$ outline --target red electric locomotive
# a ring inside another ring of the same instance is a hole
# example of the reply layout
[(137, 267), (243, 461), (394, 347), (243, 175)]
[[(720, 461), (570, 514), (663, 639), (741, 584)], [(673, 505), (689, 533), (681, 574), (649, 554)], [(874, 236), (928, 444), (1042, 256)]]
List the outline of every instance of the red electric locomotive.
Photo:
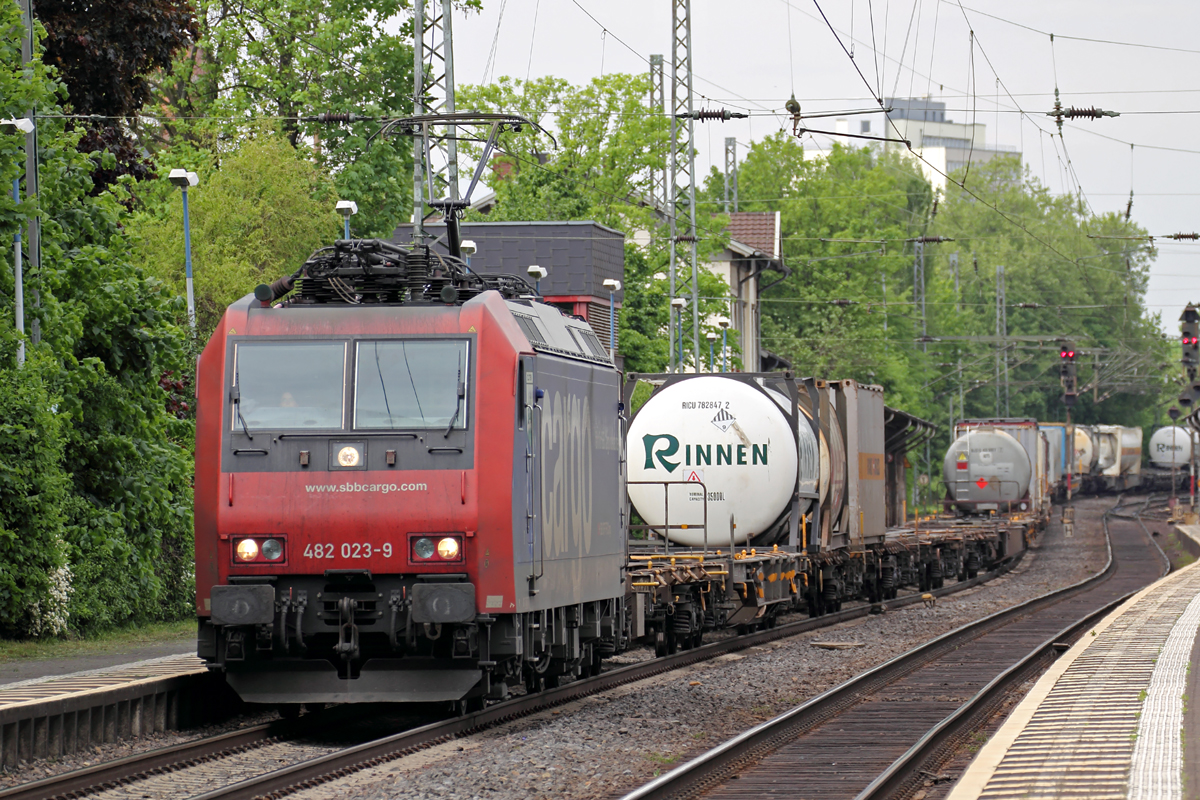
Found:
[(589, 325), (540, 302), (521, 279), (476, 276), (460, 260), (375, 240), (348, 240), (319, 251), (297, 273), (231, 305), (199, 360), (195, 500), (197, 605), (200, 655), (248, 702), (268, 703), (456, 701), (463, 704), (507, 697), (509, 687), (523, 682), (533, 689), (597, 669), (601, 657), (625, 647), (625, 548), (618, 372)]

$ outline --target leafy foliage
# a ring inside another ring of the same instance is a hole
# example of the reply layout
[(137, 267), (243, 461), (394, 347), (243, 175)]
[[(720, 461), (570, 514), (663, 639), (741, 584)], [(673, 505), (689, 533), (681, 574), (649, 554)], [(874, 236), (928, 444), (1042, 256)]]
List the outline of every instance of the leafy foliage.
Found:
[[(1152, 251), (1143, 247), (1107, 248), (1087, 234), (1136, 237), (1145, 231), (1115, 215), (1094, 215), (1072, 198), (1053, 196), (1011, 158), (972, 166), (968, 191), (952, 186), (935, 214), (932, 191), (911, 160), (877, 150), (835, 148), (823, 157), (807, 158), (794, 138), (782, 132), (754, 144), (739, 168), (740, 210), (781, 212), (783, 251), (794, 274), (762, 297), (763, 346), (792, 360), (798, 372), (884, 385), (889, 403), (942, 425), (940, 435), (925, 453), (908, 456), (934, 480), (929, 498), (940, 497), (940, 455), (949, 443), (950, 418), (1008, 415), (1050, 420), (1065, 418), (1058, 376), (1058, 340), (1071, 339), (1082, 353), (1080, 401), (1072, 416), (1076, 421), (1150, 426), (1164, 421), (1165, 399), (1161, 375), (1167, 358), (1158, 320), (1147, 313), (1143, 298)], [(925, 244), (926, 342), (914, 298), (915, 237), (949, 237), (955, 241)], [(997, 337), (997, 265), (1004, 265), (1007, 330)], [(704, 189), (709, 208), (722, 197), (723, 177), (713, 171)]]
[(110, 119), (81, 123), (87, 132), (78, 145), (85, 152), (106, 152), (115, 156), (115, 164), (100, 169), (94, 177), (96, 191), (115, 182), (120, 175), (129, 174), (141, 179), (151, 176), (150, 164), (136, 145), (131, 120), (121, 119), (136, 116), (151, 96), (150, 72), (170, 67), (175, 53), (194, 39), (197, 29), (191, 3), (186, 0), (108, 0), (102, 4), (86, 0), (37, 0), (35, 14), (46, 30), (42, 62), (53, 66), (70, 93), (70, 107), (76, 114), (104, 116)]
[[(411, 217), (412, 167), (409, 140), (400, 138), (367, 142), (380, 126), (374, 122), (322, 124), (311, 119), (321, 112), (350, 113), (372, 117), (392, 117), (412, 113), (412, 23), (403, 0), (254, 0), (233, 4), (211, 0), (196, 0), (200, 32), (195, 47), (183, 53), (157, 83), (157, 98), (171, 113), (161, 132), (161, 145), (178, 155), (182, 141), (216, 155), (237, 148), (244, 139), (258, 136), (258, 120), (273, 119), (294, 146), (311, 149), (308, 157), (332, 179), (340, 197), (356, 200), (360, 213), (353, 219), (355, 236), (389, 236), (397, 224)], [(478, 7), (478, 0), (473, 0), (462, 7)]]
[[(663, 277), (669, 260), (664, 221), (648, 203), (651, 170), (663, 170), (669, 145), (669, 123), (665, 118), (646, 113), (643, 105), (650, 88), (646, 76), (609, 74), (578, 87), (553, 76), (526, 82), (506, 77), (489, 86), (468, 86), (459, 90), (459, 109), (520, 114), (548, 129), (558, 142), (557, 150), (546, 135), (531, 129), (505, 135), (488, 181), (497, 195), (495, 208), (486, 217), (473, 213), (472, 218), (493, 220), (592, 220), (627, 233), (626, 249), (624, 294), (619, 323), (620, 349), (628, 371), (655, 373), (665, 371), (669, 362), (667, 281)], [(700, 336), (717, 329), (712, 321), (725, 311), (728, 288), (721, 277), (703, 268), (699, 276), (702, 324)], [(701, 240), (699, 261), (703, 263), (722, 243), (721, 235)], [(691, 346), (685, 346), (685, 361), (691, 362)], [(707, 364), (707, 352), (700, 359)]]
[[(181, 303), (132, 263), (121, 227), (127, 217), (125, 179), (114, 190), (96, 192), (91, 173), (98, 166), (110, 170), (116, 161), (111, 154), (86, 154), (79, 149), (80, 131), (67, 131), (62, 121), (42, 115), (39, 129), (42, 188), (37, 209), (27, 200), (18, 205), (6, 196), (0, 203), (0, 234), (7, 242), (36, 210), (42, 218), (42, 269), (26, 271), (27, 313), (41, 322), (42, 342), (29, 344), (29, 361), (20, 369), (15, 362), (17, 336), (11, 314), (0, 318), (0, 464), (0, 534), (5, 550), (0, 575), (0, 630), (6, 634), (43, 635), (61, 631), (65, 623), (80, 631), (111, 623), (171, 617), (184, 609), (191, 590), (191, 425), (166, 412), (167, 394), (157, 384), (164, 372), (188, 369), (187, 337), (174, 323)], [(14, 3), (0, 7), (0, 111), (11, 117), (30, 101), (49, 111), (66, 90), (49, 80), (40, 62), (34, 62), (33, 80), (22, 76), (16, 35), (21, 23)], [(19, 137), (0, 136), (0, 174), (7, 183), (23, 171)], [(0, 249), (0, 305), (13, 308), (12, 248)]]
[[(334, 211), (333, 185), (284, 136), (267, 130), (243, 142), (240, 148), (223, 161), (220, 169), (200, 164), (200, 185), (189, 194), (196, 308), (201, 342), (207, 338), (227, 306), (252, 290), (257, 283), (270, 282), (297, 269), (315, 249), (340, 236), (340, 218)], [(182, 203), (177, 190), (163, 179), (156, 188), (162, 197), (153, 210), (136, 214), (126, 227), (138, 261), (176, 294), (185, 293)]]
[(518, 113), (550, 130), (558, 142), (557, 150), (545, 135), (528, 128), (505, 136), (489, 181), (497, 195), (497, 208), (487, 218), (495, 220), (593, 220), (625, 232), (654, 230), (655, 212), (644, 202), (650, 193), (650, 170), (663, 170), (670, 128), (665, 118), (645, 113), (644, 100), (650, 90), (647, 77), (612, 73), (577, 87), (562, 79), (550, 77), (526, 81), (506, 77), (488, 86), (464, 86), (458, 92), (458, 108), (486, 112)]

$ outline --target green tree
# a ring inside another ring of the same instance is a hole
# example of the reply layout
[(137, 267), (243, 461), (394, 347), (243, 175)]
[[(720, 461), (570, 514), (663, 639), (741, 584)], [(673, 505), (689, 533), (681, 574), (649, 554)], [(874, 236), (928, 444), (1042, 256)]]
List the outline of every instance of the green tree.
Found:
[[(548, 77), (527, 82), (506, 77), (491, 85), (462, 87), (458, 97), (459, 109), (520, 114), (546, 128), (554, 136), (558, 147), (544, 134), (530, 128), (504, 136), (488, 180), (497, 197), (495, 208), (486, 216), (472, 213), (471, 218), (494, 220), (593, 220), (627, 234), (624, 297), (619, 323), (620, 348), (628, 371), (649, 373), (664, 372), (669, 362), (667, 281), (654, 277), (667, 272), (669, 259), (664, 220), (649, 204), (651, 171), (664, 169), (669, 143), (669, 120), (647, 112), (644, 103), (650, 89), (647, 77), (612, 73), (578, 87), (560, 78)], [(720, 276), (701, 268), (700, 279), (702, 334), (719, 331), (711, 320), (725, 312), (728, 287)], [(706, 227), (699, 243), (699, 262), (704, 263), (727, 239), (723, 232), (726, 221), (714, 221)], [(685, 362), (691, 363), (690, 332), (685, 337)], [(480, 156), (479, 148), (468, 148), (469, 155)]]
[[(217, 167), (200, 164), (201, 182), (189, 195), (197, 321), (201, 341), (206, 339), (229, 304), (253, 290), (254, 286), (295, 272), (314, 250), (340, 236), (340, 219), (334, 211), (334, 190), (330, 180), (282, 135), (267, 130), (246, 140)], [(162, 179), (156, 189), (162, 196), (152, 209), (137, 214), (126, 227), (138, 261), (176, 294), (185, 292), (182, 206), (178, 190)]]
[[(578, 87), (554, 76), (528, 81), (505, 77), (487, 86), (463, 86), (458, 93), (458, 108), (483, 112), (520, 114), (546, 128), (555, 137), (557, 149), (546, 135), (531, 128), (505, 135), (487, 180), (497, 195), (496, 209), (487, 218), (495, 220), (592, 220), (627, 233), (656, 230), (655, 211), (647, 205), (651, 170), (663, 170), (669, 139), (669, 124), (666, 118), (647, 113), (644, 103), (649, 91), (648, 77), (637, 75), (609, 74)], [(467, 151), (478, 157), (478, 147)]]
[[(6, 634), (41, 635), (60, 631), (65, 623), (80, 631), (115, 623), (177, 616), (187, 609), (192, 589), (190, 454), (192, 427), (167, 411), (168, 396), (158, 384), (165, 374), (189, 369), (185, 334), (174, 323), (179, 301), (132, 263), (121, 225), (127, 218), (127, 178), (111, 191), (96, 191), (92, 172), (115, 167), (112, 154), (80, 152), (80, 131), (68, 131), (60, 117), (64, 86), (51, 81), (39, 59), (28, 73), (20, 65), (20, 19), (15, 3), (0, 8), (0, 116), (17, 116), (32, 104), (39, 108), (41, 192), (36, 205), (0, 196), (0, 234), (7, 242), (34, 212), (42, 219), (42, 268), (27, 271), (28, 316), (41, 322), (42, 340), (29, 344), (29, 360), (18, 370), (15, 355), (18, 338), (11, 314), (0, 318), (0, 385), (5, 398), (0, 433), (0, 536), (6, 573), (0, 576), (0, 631)], [(0, 135), (0, 173), (7, 187), (23, 171), (22, 137), (5, 134)], [(13, 308), (12, 248), (0, 248), (0, 305)]]

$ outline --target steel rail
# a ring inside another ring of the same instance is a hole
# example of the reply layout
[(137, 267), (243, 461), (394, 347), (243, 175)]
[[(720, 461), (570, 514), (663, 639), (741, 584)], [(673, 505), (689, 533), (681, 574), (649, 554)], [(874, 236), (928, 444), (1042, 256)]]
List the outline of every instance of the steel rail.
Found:
[(327, 728), (332, 716), (332, 711), (308, 715), (297, 721), (279, 720), (193, 741), (170, 746), (23, 784), (0, 791), (0, 800), (46, 800), (50, 798), (75, 797), (113, 788), (150, 777), (226, 757), (277, 742)]
[[(751, 647), (870, 615), (870, 603), (853, 608), (715, 642), (668, 656), (611, 670), (600, 675), (534, 694), (517, 697), (475, 713), (414, 729), (296, 764), (197, 796), (194, 800), (251, 800), (262, 797), (279, 798), (398, 758), (427, 747), (613, 688)], [(944, 596), (971, 588), (1008, 571), (1023, 556), (1023, 552), (992, 571), (932, 592), (936, 596)], [(889, 607), (899, 607), (923, 601), (921, 592), (890, 600)]]
[[(279, 796), (366, 768), (445, 741), (609, 689), (730, 653), (870, 615), (871, 605), (864, 603), (841, 611), (719, 641), (668, 656), (607, 671), (598, 676), (569, 683), (565, 686), (515, 698), (471, 714), (426, 725), (293, 765), (201, 795), (197, 800), (252, 798), (266, 795)], [(212, 761), (279, 741), (298, 738), (317, 730), (328, 730), (332, 715), (346, 715), (353, 706), (341, 706), (293, 721), (278, 721), (143, 753), (1, 790), (0, 800), (42, 800), (78, 797)], [(937, 598), (978, 586), (1011, 570), (1024, 556), (1024, 551), (1000, 563), (991, 571), (931, 592)], [(920, 591), (887, 601), (888, 608), (897, 608), (923, 601)]]
[[(854, 800), (882, 800), (895, 796), (903, 796), (906, 788), (945, 748), (952, 748), (960, 737), (970, 734), (1043, 660), (1050, 660), (1064, 649), (1061, 645), (1075, 640), (1089, 627), (1142, 590), (1135, 589), (1106, 604), (1066, 627), (1045, 641), (1020, 660), (998, 675), (970, 699), (932, 728), (856, 796)], [(1108, 515), (1130, 518), (1115, 513), (1115, 507), (1101, 518), (1108, 538)], [(1162, 553), (1142, 523), (1148, 539)], [(1169, 560), (1161, 576), (1170, 573)], [(1133, 517), (1141, 524), (1141, 517)]]
[[(205, 798), (253, 797), (268, 794), (279, 797), (302, 784), (311, 786), (459, 736), (621, 685), (759, 644), (852, 620), (870, 614), (869, 603), (838, 612), (712, 643), (666, 657), (608, 671), (598, 676), (537, 694), (519, 697), (467, 716), (435, 723), (297, 764), (201, 796)], [(285, 724), (273, 723), (154, 751), (18, 786), (0, 793), (0, 800), (34, 800), (85, 796), (89, 793), (203, 763), (304, 733), (288, 733)], [(997, 566), (995, 570), (933, 592), (937, 597), (969, 589), (1008, 571), (1023, 557), (1023, 552)], [(892, 608), (922, 601), (918, 592), (889, 601)]]
[(811, 699), (791, 710), (744, 732), (635, 790), (624, 795), (621, 800), (661, 800), (709, 787), (731, 772), (744, 761), (778, 748), (801, 732), (837, 714), (948, 652), (988, 631), (1036, 610), (1050, 606), (1099, 584), (1111, 577), (1116, 568), (1111, 537), (1105, 523), (1107, 563), (1101, 572), (1070, 585), (1029, 600), (959, 627), (867, 671)]

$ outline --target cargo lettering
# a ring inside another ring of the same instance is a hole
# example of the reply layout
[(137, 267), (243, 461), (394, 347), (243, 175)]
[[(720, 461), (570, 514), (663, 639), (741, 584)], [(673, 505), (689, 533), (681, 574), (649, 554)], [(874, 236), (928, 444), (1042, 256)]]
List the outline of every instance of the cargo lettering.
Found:
[[(715, 449), (715, 465), (742, 466), (768, 465), (768, 442), (763, 444), (737, 445), (688, 444), (684, 446), (684, 458), (683, 463), (687, 466), (713, 466)], [(679, 450), (679, 440), (675, 436), (668, 434), (647, 434), (642, 437), (645, 450), (645, 469), (649, 470), (656, 469), (655, 460), (670, 474), (681, 464), (677, 461), (670, 461), (669, 457), (676, 456)]]
[[(679, 466), (679, 462), (670, 462), (665, 457), (675, 455), (679, 448), (678, 438), (668, 434), (655, 435), (647, 433), (643, 438), (645, 449), (645, 469), (655, 469), (653, 461), (655, 456), (668, 473), (672, 472)], [(654, 444), (660, 440), (667, 441), (667, 446), (658, 452), (654, 452)]]

